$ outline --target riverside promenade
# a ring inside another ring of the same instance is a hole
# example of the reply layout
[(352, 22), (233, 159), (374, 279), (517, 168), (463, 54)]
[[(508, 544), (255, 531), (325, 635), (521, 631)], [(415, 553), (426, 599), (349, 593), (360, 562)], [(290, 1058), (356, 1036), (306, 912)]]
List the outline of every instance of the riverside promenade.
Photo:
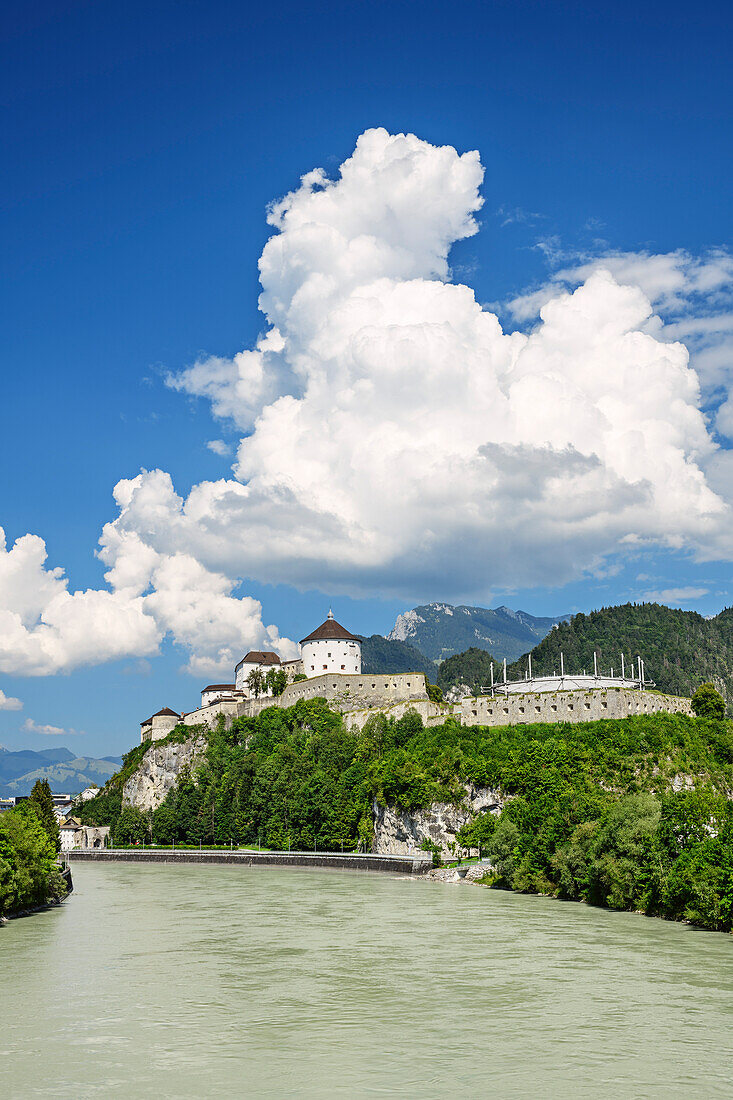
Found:
[(232, 864), (246, 867), (273, 866), (331, 869), (409, 875), (425, 874), (432, 866), (432, 857), (427, 853), (416, 853), (412, 855), (387, 855), (373, 854), (265, 851), (241, 849), (221, 850), (124, 848), (126, 849), (73, 849), (63, 853), (65, 859), (71, 862), (117, 862), (183, 864)]

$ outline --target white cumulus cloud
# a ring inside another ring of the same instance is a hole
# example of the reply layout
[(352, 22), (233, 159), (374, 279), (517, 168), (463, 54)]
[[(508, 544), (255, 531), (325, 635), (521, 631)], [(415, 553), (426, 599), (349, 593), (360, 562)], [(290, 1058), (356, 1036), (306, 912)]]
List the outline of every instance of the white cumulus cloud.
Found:
[[(272, 232), (259, 261), (265, 331), (253, 346), (228, 359), (211, 355), (167, 380), (175, 390), (210, 401), (211, 412), (241, 430), (233, 477), (198, 484), (183, 498), (163, 470), (144, 471), (114, 487), (118, 515), (103, 528), (99, 554), (107, 569), (105, 590), (71, 594), (61, 571), (45, 568), (43, 542), (28, 535), (0, 558), (0, 671), (48, 671), (111, 657), (154, 654), (165, 634), (187, 649), (189, 671), (204, 676), (229, 669), (246, 645), (295, 654), (295, 646), (262, 621), (260, 604), (237, 590), (243, 578), (375, 595), (423, 596), (431, 591), (482, 598), (489, 588), (560, 584), (646, 545), (686, 550), (701, 557), (731, 555), (727, 465), (702, 412), (700, 382), (682, 339), (697, 327), (722, 325), (728, 257), (720, 252), (698, 262), (682, 253), (663, 258), (626, 254), (558, 276), (531, 301), (514, 303), (517, 317), (540, 313), (531, 332), (504, 332), (496, 315), (478, 304), (472, 287), (451, 281), (451, 245), (476, 233), (483, 171), (479, 155), (376, 129), (363, 133), (334, 180), (316, 168), (267, 213)], [(654, 311), (671, 304), (678, 310), (679, 339)], [(725, 375), (708, 364), (705, 385), (716, 387)]]
[(0, 689), (0, 710), (14, 711), (22, 709), (23, 705), (22, 701), (17, 698), (8, 696)]
[(22, 728), (24, 731), (47, 736), (75, 736), (79, 735), (84, 731), (78, 731), (74, 729), (67, 729), (47, 724), (42, 724), (36, 723), (32, 718), (27, 718), (23, 724)]

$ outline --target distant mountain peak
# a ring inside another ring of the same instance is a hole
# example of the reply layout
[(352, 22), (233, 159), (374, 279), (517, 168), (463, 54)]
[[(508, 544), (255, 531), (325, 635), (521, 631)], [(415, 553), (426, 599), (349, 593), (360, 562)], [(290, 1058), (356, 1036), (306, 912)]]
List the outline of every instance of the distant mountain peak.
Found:
[(558, 623), (568, 617), (535, 617), (524, 611), (516, 611), (504, 605), (494, 609), (464, 605), (456, 606), (440, 602), (418, 606), (399, 615), (386, 639), (393, 641), (408, 642), (436, 663), (473, 646), (489, 649), (496, 658), (514, 660), (530, 650)]

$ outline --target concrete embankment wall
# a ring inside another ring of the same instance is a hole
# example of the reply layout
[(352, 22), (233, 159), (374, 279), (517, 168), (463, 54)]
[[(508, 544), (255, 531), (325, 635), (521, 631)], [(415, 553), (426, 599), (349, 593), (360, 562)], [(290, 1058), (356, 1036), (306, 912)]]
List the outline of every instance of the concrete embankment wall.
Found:
[(273, 852), (197, 850), (154, 850), (132, 849), (82, 850), (76, 849), (65, 854), (71, 861), (185, 864), (233, 864), (247, 867), (270, 866), (321, 868), (401, 874), (425, 874), (433, 865), (430, 857), (389, 855), (292, 852)]

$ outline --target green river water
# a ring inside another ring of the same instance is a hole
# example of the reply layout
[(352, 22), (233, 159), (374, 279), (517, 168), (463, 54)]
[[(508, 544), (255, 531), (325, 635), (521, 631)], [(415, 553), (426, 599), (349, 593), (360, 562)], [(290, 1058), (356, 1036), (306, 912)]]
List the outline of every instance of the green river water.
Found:
[(375, 874), (218, 866), (74, 865), (75, 892), (61, 908), (11, 922), (0, 931), (0, 1097), (405, 1097), (733, 1097), (733, 938), (650, 919), (463, 885), (447, 885)]

